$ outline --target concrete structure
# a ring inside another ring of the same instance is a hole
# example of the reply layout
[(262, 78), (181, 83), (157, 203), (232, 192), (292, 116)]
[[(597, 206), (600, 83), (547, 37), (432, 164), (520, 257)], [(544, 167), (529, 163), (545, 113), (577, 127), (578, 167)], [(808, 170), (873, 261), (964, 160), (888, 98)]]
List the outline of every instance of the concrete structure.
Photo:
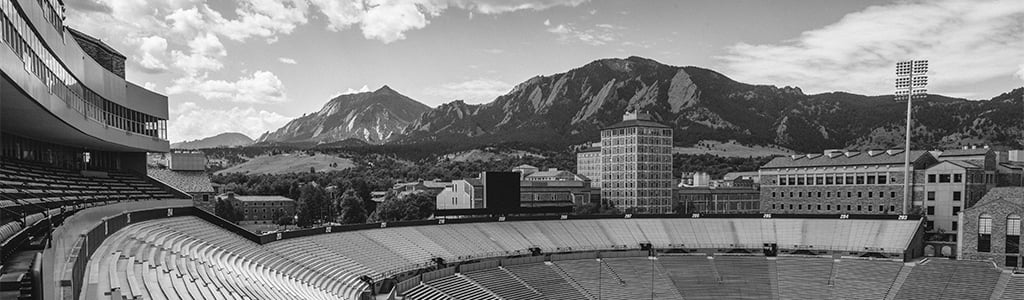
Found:
[(925, 170), (926, 181), (924, 185), (925, 200), (924, 205), (924, 214), (927, 218), (925, 225), (926, 230), (930, 232), (956, 232), (960, 226), (957, 217), (961, 210), (973, 206), (988, 190), (991, 186), (985, 180), (992, 178), (983, 168), (965, 160), (944, 161), (930, 167)]
[(422, 181), (399, 183), (393, 184), (392, 191), (399, 197), (404, 197), (412, 193), (427, 192), (440, 192), (448, 187), (449, 183), (431, 180), (426, 181)]
[(672, 174), (672, 154), (673, 132), (670, 127), (653, 120), (651, 115), (644, 113), (627, 113), (620, 122), (602, 129), (601, 134), (601, 198), (621, 209), (638, 213), (670, 213), (671, 209), (673, 181)]
[(601, 185), (601, 173), (602, 171), (600, 143), (594, 143), (594, 144), (577, 152), (576, 166), (577, 168), (576, 173), (591, 179), (591, 183), (592, 187), (600, 189)]
[(674, 190), (673, 201), (676, 214), (682, 214), (705, 213), (720, 214), (756, 214), (761, 212), (761, 208), (760, 191), (750, 188), (721, 188), (699, 187), (679, 187)]
[(63, 1), (0, 0), (0, 45), (0, 96), (0, 133), (3, 137), (1, 156), (63, 168), (123, 170), (138, 174), (146, 174), (146, 152), (168, 152), (170, 146), (166, 138), (167, 98), (126, 81), (123, 72), (124, 56), (98, 40), (63, 26)]
[(708, 187), (711, 183), (711, 178), (709, 174), (705, 172), (684, 172), (681, 177), (678, 187)]
[(243, 196), (232, 193), (226, 193), (218, 196), (218, 201), (231, 201), (234, 207), (241, 210), (245, 216), (240, 224), (253, 224), (274, 223), (276, 216), (295, 216), (296, 202), (292, 199), (281, 196), (270, 195), (248, 196)]
[(1018, 268), (1022, 267), (1020, 234), (1022, 230), (1021, 218), (1024, 214), (1024, 187), (998, 187), (991, 190), (974, 206), (965, 210), (958, 216), (962, 226), (958, 239), (958, 258), (972, 260), (992, 260), (996, 265), (1008, 268)]
[[(906, 214), (900, 210), (903, 198), (903, 151), (899, 150), (879, 151), (845, 152), (834, 151), (818, 154), (795, 155), (774, 158), (760, 169), (762, 211), (772, 213), (829, 214)], [(924, 202), (924, 170), (938, 162), (928, 151), (911, 151), (912, 171), (912, 207), (922, 207)]]
[(476, 178), (469, 178), (471, 179), (453, 180), (450, 185), (446, 187), (440, 192), (436, 198), (436, 210), (465, 209), (475, 209), (484, 208), (483, 195), (483, 184), (481, 180)]
[(207, 162), (206, 156), (202, 152), (196, 151), (174, 151), (168, 155), (168, 169), (176, 171), (205, 171), (205, 169)]

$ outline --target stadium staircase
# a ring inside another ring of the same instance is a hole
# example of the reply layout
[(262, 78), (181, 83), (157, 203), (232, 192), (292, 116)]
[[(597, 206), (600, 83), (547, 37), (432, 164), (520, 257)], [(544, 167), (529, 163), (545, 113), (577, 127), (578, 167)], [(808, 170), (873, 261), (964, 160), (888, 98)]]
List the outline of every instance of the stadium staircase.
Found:
[(1007, 280), (1006, 285), (999, 299), (1003, 300), (1020, 299), (1020, 295), (1024, 295), (1024, 274), (1010, 274)]

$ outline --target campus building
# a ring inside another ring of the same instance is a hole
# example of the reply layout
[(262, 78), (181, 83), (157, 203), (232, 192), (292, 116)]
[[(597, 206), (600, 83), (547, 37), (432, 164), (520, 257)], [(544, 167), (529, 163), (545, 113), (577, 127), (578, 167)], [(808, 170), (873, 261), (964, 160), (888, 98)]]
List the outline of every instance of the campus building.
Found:
[(591, 180), (592, 187), (599, 189), (601, 186), (601, 171), (602, 173), (601, 160), (600, 143), (593, 143), (593, 144), (578, 151), (576, 159), (577, 174), (584, 176)]
[(240, 223), (243, 224), (254, 224), (273, 223), (278, 218), (282, 216), (294, 216), (296, 212), (296, 204), (294, 200), (286, 197), (274, 195), (265, 195), (243, 196), (230, 192), (218, 196), (218, 201), (230, 201), (234, 208), (242, 211), (244, 217)]
[[(905, 214), (902, 209), (904, 182), (904, 152), (900, 150), (874, 150), (865, 152), (843, 151), (827, 151), (823, 153), (777, 157), (760, 168), (761, 208), (766, 213), (824, 214)], [(911, 207), (921, 207), (924, 202), (924, 175), (927, 168), (936, 164), (938, 160), (926, 151), (911, 151)]]
[(673, 184), (672, 171), (672, 154), (673, 132), (670, 127), (654, 120), (648, 113), (637, 112), (624, 114), (623, 121), (602, 129), (600, 155), (601, 161), (601, 198), (621, 209), (641, 213), (671, 213)]
[(976, 205), (963, 211), (958, 217), (962, 227), (958, 239), (958, 258), (972, 260), (992, 260), (996, 265), (1008, 268), (1022, 268), (1021, 249), (1021, 235), (1022, 227), (1021, 218), (1024, 214), (1024, 187), (997, 187), (989, 191)]

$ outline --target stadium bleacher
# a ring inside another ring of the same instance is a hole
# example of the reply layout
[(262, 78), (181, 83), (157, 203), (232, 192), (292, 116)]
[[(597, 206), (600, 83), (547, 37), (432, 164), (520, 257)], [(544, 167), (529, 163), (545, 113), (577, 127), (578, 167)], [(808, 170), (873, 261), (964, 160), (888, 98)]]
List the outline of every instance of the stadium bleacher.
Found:
[[(494, 264), (434, 276), (397, 294), (408, 299), (632, 299), (638, 297), (664, 299), (914, 299), (931, 298), (988, 299), (1002, 285), (1011, 294), (1022, 280), (1006, 277), (990, 263), (928, 259), (917, 265), (907, 265), (901, 260), (833, 256), (783, 255), (776, 257), (745, 253), (662, 253), (619, 249), (616, 244), (631, 241), (662, 245), (693, 244), (713, 247), (764, 242), (772, 236), (792, 242), (802, 241), (829, 248), (858, 249), (849, 240), (874, 241), (853, 235), (881, 234), (882, 228), (903, 228), (895, 221), (887, 226), (854, 225), (860, 229), (827, 240), (820, 236), (840, 229), (805, 230), (807, 226), (838, 225), (842, 222), (775, 222), (757, 219), (722, 219), (709, 222), (687, 219), (651, 219), (640, 221), (618, 219), (491, 222), (367, 229), (296, 237), (260, 245), (196, 217), (186, 216), (130, 224), (110, 237), (90, 260), (90, 281), (97, 286), (89, 295), (123, 295), (159, 299), (275, 299), (280, 298), (359, 299), (368, 288), (359, 278), (366, 275), (375, 280), (408, 275), (417, 268), (427, 270), (435, 264), (429, 260), (437, 256), (452, 262), (531, 255), (525, 248), (564, 249), (576, 247), (600, 250), (600, 259), (553, 255), (540, 262), (504, 265)], [(890, 241), (885, 247), (896, 247), (906, 241)], [(728, 232), (729, 228), (744, 228), (744, 233)], [(764, 224), (771, 224), (774, 230), (764, 231)], [(688, 232), (690, 240), (675, 233)], [(565, 234), (580, 231), (569, 239)]]

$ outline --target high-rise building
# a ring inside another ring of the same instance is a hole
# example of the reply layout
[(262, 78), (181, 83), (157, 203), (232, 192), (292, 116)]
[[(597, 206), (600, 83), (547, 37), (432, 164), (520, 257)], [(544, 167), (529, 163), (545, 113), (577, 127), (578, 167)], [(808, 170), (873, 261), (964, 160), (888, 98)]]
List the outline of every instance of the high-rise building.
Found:
[(591, 186), (594, 188), (600, 188), (601, 176), (601, 162), (600, 143), (595, 143), (588, 147), (581, 149), (577, 152), (577, 174), (582, 175), (591, 180)]
[(625, 113), (622, 121), (601, 130), (601, 190), (602, 200), (612, 204), (621, 209), (638, 213), (671, 213), (671, 208), (673, 183), (672, 174), (672, 149), (673, 133), (670, 127), (655, 121), (648, 113)]

